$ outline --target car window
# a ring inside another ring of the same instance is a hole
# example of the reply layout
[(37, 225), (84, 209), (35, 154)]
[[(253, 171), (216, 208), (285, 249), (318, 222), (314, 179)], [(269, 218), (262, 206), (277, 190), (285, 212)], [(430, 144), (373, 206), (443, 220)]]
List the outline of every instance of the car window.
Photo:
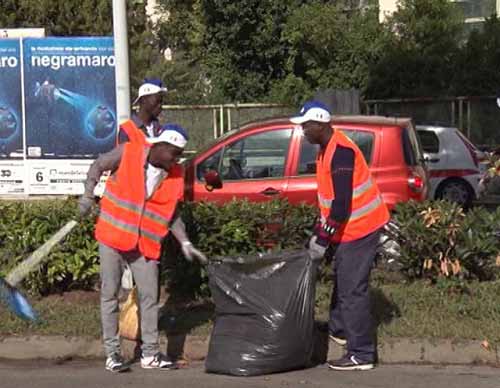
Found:
[[(311, 144), (304, 138), (302, 138), (299, 161), (298, 171), (298, 175), (302, 175), (315, 174), (316, 170), (316, 156), (320, 146)], [(348, 136), (360, 149), (368, 165), (369, 165), (371, 161), (374, 141), (374, 134), (366, 131), (352, 130), (343, 130), (341, 131)]]
[(372, 132), (356, 130), (344, 129), (341, 131), (350, 138), (358, 147), (361, 151), (368, 165), (371, 165), (372, 154), (375, 135)]
[(300, 150), (300, 154), (298, 170), (298, 175), (307, 175), (316, 173), (316, 156), (319, 149), (319, 145), (309, 143), (303, 136)]
[(417, 132), (424, 152), (431, 153), (438, 153), (439, 151), (439, 140), (436, 134), (432, 131), (422, 130), (418, 130)]
[(270, 178), (276, 178), (283, 177), (285, 168), (292, 131), (292, 129), (279, 129), (260, 133), (248, 136), (225, 147), (220, 151), (204, 160), (197, 168), (197, 174), (200, 179), (206, 170), (211, 168), (217, 170), (224, 181), (238, 180)]
[(405, 161), (408, 166), (415, 166), (423, 163), (422, 147), (413, 127), (404, 128), (402, 132), (403, 148)]

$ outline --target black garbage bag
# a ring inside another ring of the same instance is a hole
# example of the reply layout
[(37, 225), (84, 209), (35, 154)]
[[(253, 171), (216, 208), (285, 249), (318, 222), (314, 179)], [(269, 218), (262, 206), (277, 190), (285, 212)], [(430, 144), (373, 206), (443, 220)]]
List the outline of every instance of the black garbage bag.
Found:
[(307, 367), (311, 363), (314, 341), (314, 322), (315, 282), (319, 260), (313, 260), (305, 249), (299, 251), (286, 251), (254, 257), (223, 258), (218, 262), (213, 262), (208, 266), (209, 285), (215, 305), (216, 317), (205, 365), (208, 372), (242, 376), (260, 375)]

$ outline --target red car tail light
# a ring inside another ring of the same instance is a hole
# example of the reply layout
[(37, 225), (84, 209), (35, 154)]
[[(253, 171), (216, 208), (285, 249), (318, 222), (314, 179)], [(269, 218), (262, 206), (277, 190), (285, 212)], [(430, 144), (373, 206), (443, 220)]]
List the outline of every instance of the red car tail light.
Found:
[(425, 186), (423, 178), (418, 175), (414, 173), (412, 173), (412, 174), (408, 179), (408, 184), (411, 190), (415, 192), (419, 193), (423, 191)]

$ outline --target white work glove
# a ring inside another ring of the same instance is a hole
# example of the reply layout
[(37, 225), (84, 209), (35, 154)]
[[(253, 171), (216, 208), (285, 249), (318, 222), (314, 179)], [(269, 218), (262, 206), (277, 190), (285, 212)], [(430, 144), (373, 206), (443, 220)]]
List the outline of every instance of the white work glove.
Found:
[(195, 258), (202, 264), (206, 264), (208, 262), (207, 258), (202, 252), (195, 248), (191, 242), (189, 241), (185, 241), (181, 243), (181, 248), (184, 255), (188, 261), (192, 262), (194, 257)]
[(320, 245), (316, 242), (317, 238), (316, 234), (309, 240), (308, 247), (308, 251), (312, 259), (319, 259), (324, 257), (326, 251), (326, 247)]
[(94, 199), (90, 197), (83, 196), (79, 199), (78, 203), (79, 213), (82, 218), (83, 218), (90, 214), (91, 210), (95, 203)]

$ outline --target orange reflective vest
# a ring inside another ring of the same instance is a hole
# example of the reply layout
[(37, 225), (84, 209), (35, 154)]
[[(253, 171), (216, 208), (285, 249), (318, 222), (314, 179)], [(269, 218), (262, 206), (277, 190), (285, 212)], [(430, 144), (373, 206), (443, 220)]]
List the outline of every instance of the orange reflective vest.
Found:
[(336, 232), (333, 239), (334, 242), (346, 242), (356, 240), (366, 236), (380, 228), (389, 221), (390, 215), (377, 186), (371, 175), (363, 155), (357, 146), (345, 135), (339, 130), (335, 130), (325, 150), (318, 153), (316, 164), (317, 168), (318, 200), (322, 223), (329, 217), (332, 201), (335, 197), (331, 171), (331, 162), (338, 144), (353, 150), (355, 155), (354, 162), (352, 200), (349, 218)]
[(129, 119), (124, 122), (120, 125), (118, 134), (116, 140), (118, 146), (119, 138), (119, 132), (124, 131), (127, 135), (130, 142), (135, 142), (141, 144), (146, 144), (146, 136), (142, 130), (136, 126), (134, 122)]
[(177, 203), (183, 197), (184, 183), (184, 176), (182, 166), (176, 165), (170, 169), (168, 177), (161, 182), (150, 198), (146, 198), (145, 167), (149, 146), (127, 141), (124, 145), (124, 150), (120, 164), (116, 172), (107, 180), (104, 193), (100, 203), (101, 208), (95, 231), (95, 236), (98, 241), (119, 251), (129, 251), (137, 248), (148, 259), (159, 259), (162, 241), (169, 231), (168, 225), (174, 215)]

